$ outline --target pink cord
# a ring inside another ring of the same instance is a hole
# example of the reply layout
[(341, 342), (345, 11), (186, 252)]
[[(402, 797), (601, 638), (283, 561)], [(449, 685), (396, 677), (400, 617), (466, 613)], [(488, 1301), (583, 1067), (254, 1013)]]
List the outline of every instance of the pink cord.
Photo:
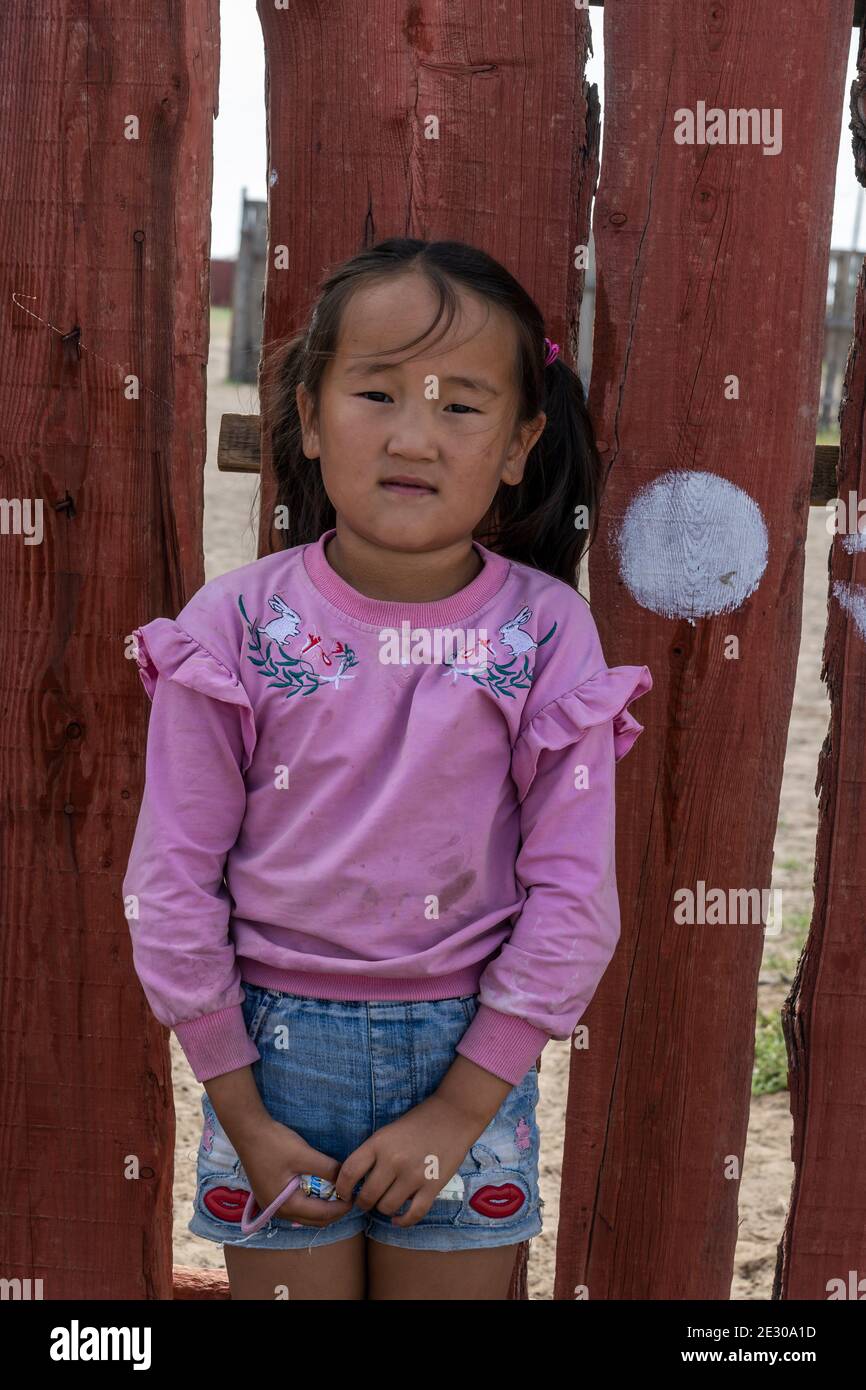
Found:
[(293, 1176), (271, 1204), (252, 1219), (252, 1212), (256, 1205), (255, 1195), (251, 1190), (245, 1206), (241, 1221), (241, 1230), (245, 1235), (253, 1233), (261, 1229), (285, 1201), (299, 1186), (301, 1178), (299, 1174)]

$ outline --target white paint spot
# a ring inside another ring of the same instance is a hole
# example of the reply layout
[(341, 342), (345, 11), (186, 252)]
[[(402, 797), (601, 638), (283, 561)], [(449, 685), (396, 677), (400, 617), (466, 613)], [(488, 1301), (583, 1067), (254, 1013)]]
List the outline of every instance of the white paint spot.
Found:
[(696, 618), (734, 611), (754, 592), (767, 566), (768, 534), (759, 506), (745, 491), (714, 473), (670, 470), (636, 494), (627, 509), (617, 538), (620, 574), (636, 601), (644, 607), (667, 618), (684, 618), (693, 624)]
[(839, 603), (852, 617), (862, 637), (866, 640), (866, 586), (842, 581), (834, 581), (833, 592)]
[(839, 532), (841, 542), (843, 547), (848, 554), (854, 554), (866, 551), (866, 531), (862, 532), (850, 533)]

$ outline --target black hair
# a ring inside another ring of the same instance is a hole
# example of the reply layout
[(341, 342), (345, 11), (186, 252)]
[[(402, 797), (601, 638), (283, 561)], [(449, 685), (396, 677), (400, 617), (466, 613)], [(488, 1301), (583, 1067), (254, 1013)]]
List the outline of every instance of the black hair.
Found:
[[(459, 306), (453, 285), (461, 285), (512, 313), (518, 336), (517, 376), (519, 391), (516, 426), (546, 412), (546, 426), (528, 455), (521, 483), (500, 485), (488, 511), (474, 529), (473, 538), (504, 557), (532, 566), (574, 586), (587, 535), (595, 539), (601, 490), (601, 466), (581, 379), (559, 356), (547, 367), (543, 316), (535, 302), (508, 270), (486, 252), (462, 242), (395, 237), (383, 241), (342, 262), (322, 282), (307, 330), (265, 348), (260, 376), (263, 421), (276, 480), (275, 507), (283, 507), (289, 523), (278, 531), (286, 548), (313, 541), (336, 524), (336, 512), (324, 488), (319, 463), (305, 457), (295, 388), (302, 381), (318, 409), (320, 385), (326, 362), (336, 354), (342, 315), (350, 296), (361, 286), (412, 270), (423, 273), (440, 294), (437, 317), (419, 338), (392, 351), (403, 351), (427, 339), (447, 306), (446, 334)], [(589, 526), (576, 525), (577, 507), (585, 507)]]

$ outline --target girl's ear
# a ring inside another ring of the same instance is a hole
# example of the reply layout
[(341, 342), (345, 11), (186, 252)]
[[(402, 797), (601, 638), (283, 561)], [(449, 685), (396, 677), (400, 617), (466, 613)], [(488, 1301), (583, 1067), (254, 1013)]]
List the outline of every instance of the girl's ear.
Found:
[(505, 483), (515, 485), (522, 481), (528, 455), (542, 434), (547, 422), (546, 414), (542, 411), (532, 420), (520, 426), (509, 448), (501, 479)]
[(302, 443), (304, 455), (309, 459), (317, 459), (320, 455), (320, 446), (319, 435), (314, 416), (314, 403), (304, 384), (300, 381), (296, 388), (296, 401), (302, 434)]

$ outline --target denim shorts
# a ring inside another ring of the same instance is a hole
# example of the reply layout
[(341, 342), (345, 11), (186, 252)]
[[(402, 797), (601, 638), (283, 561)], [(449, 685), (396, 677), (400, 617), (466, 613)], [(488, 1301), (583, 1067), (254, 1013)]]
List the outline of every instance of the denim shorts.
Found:
[[(271, 1116), (297, 1132), (314, 1148), (342, 1162), (376, 1130), (400, 1117), (434, 1092), (456, 1057), (455, 1048), (480, 1007), (477, 995), (430, 1001), (353, 1001), (316, 999), (244, 983), (243, 1009), (247, 1030), (262, 1055), (251, 1069), (264, 1106)], [(204, 1123), (197, 1161), (197, 1181), (191, 1232), (218, 1243), (270, 1249), (302, 1249), (349, 1239), (361, 1232), (378, 1241), (407, 1248), (444, 1251), (498, 1246), (526, 1241), (542, 1231), (538, 1181), (539, 1133), (536, 1118), (538, 1074), (534, 1063), (465, 1156), (458, 1169), (463, 1191), (455, 1198), (436, 1198), (425, 1215), (411, 1227), (393, 1227), (389, 1215), (354, 1205), (343, 1217), (324, 1227), (301, 1226), (273, 1216), (258, 1232), (243, 1237), (239, 1223), (250, 1188), (239, 1157), (219, 1122), (206, 1092), (202, 1096)]]

